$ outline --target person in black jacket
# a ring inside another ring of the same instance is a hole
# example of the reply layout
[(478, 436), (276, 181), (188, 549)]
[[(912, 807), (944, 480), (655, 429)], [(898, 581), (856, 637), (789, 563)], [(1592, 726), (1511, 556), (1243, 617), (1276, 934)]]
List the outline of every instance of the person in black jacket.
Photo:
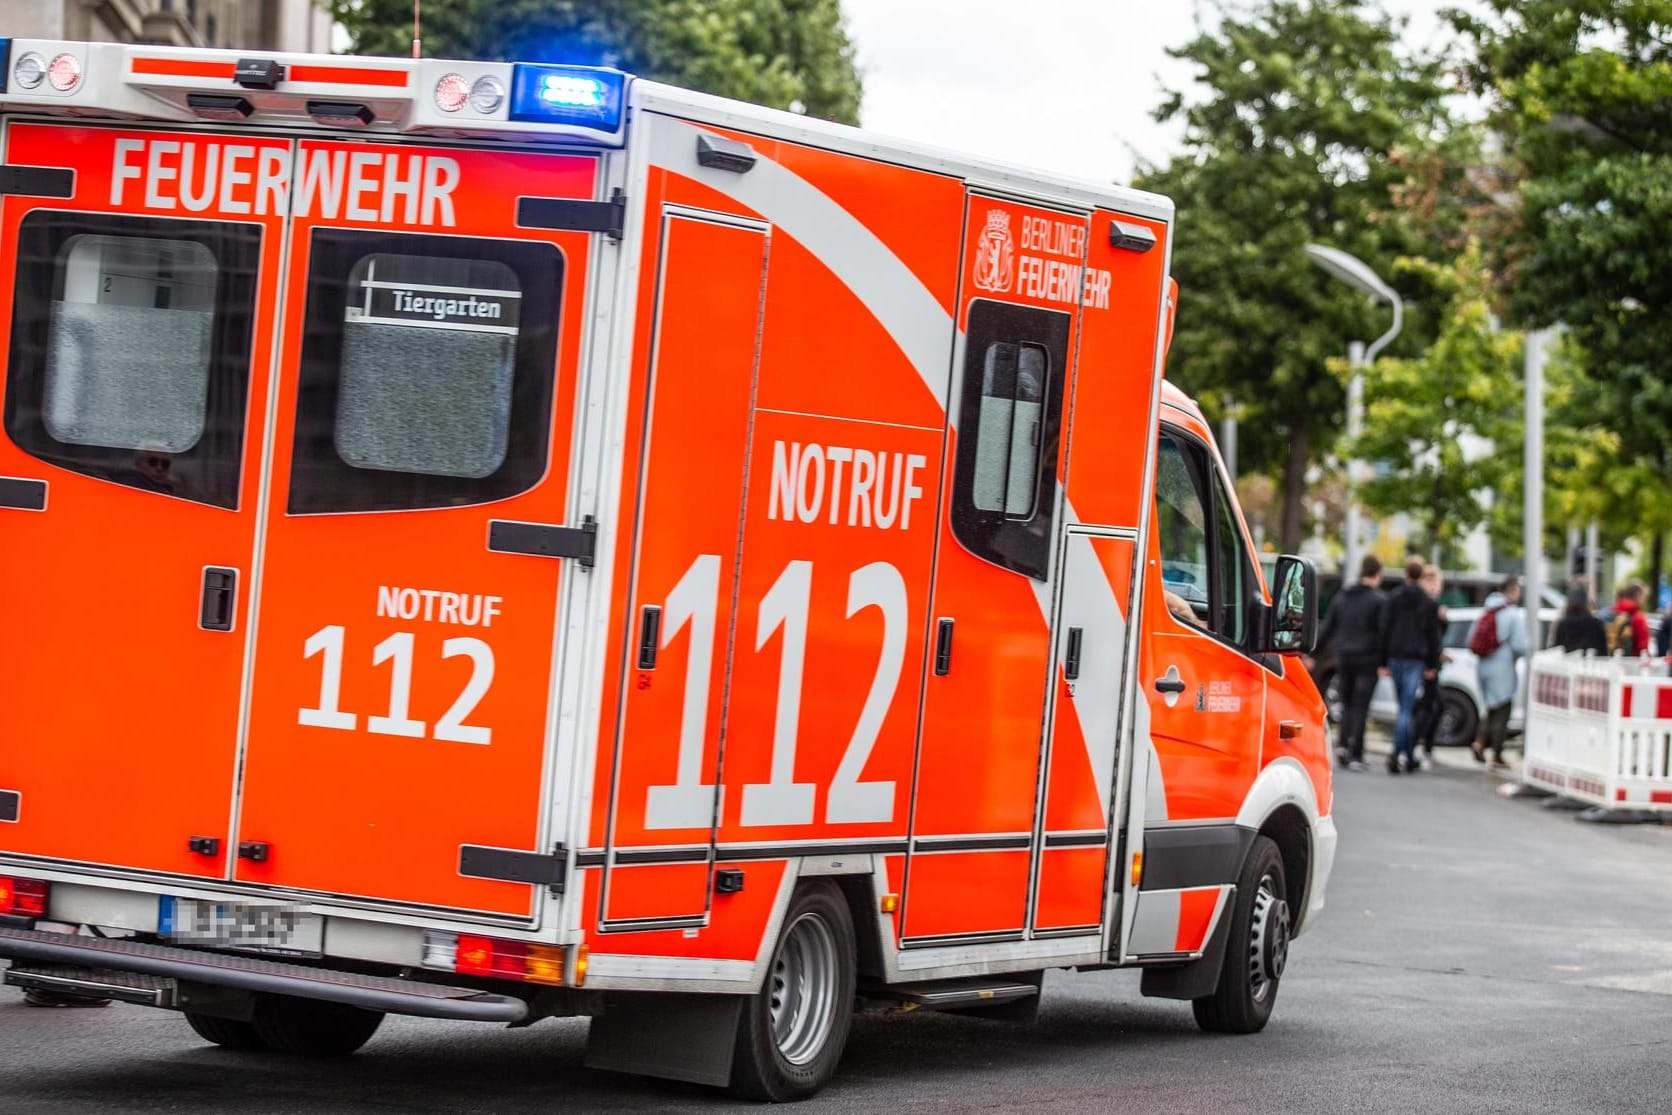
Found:
[(1364, 732), (1369, 707), (1383, 661), (1381, 656), (1383, 597), (1378, 587), (1382, 570), (1381, 562), (1373, 555), (1366, 555), (1361, 564), (1359, 582), (1342, 590), (1332, 602), (1317, 645), (1328, 645), (1333, 637), (1337, 657), (1336, 684), (1342, 708), (1336, 751), (1338, 763), (1344, 768), (1364, 771)]
[(1391, 675), (1398, 699), (1398, 713), (1394, 734), (1394, 749), (1387, 760), (1389, 773), (1413, 772), (1419, 769), (1414, 752), (1416, 733), (1415, 712), (1423, 683), (1438, 678), (1442, 643), (1437, 602), (1421, 586), (1426, 563), (1420, 558), (1412, 557), (1405, 565), (1406, 581), (1390, 595), (1386, 603), (1382, 633), (1382, 657)]
[(1608, 656), (1607, 627), (1591, 608), (1588, 588), (1581, 582), (1571, 587), (1568, 593), (1566, 609), (1554, 628), (1551, 645), (1568, 652), (1587, 651), (1598, 656)]

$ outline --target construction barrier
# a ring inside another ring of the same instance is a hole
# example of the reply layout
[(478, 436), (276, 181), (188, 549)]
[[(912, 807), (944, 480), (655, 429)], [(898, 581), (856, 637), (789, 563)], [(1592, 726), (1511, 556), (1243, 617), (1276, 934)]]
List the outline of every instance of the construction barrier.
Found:
[(1551, 650), (1533, 657), (1525, 737), (1524, 783), (1604, 808), (1672, 813), (1672, 680), (1662, 659), (1597, 657)]

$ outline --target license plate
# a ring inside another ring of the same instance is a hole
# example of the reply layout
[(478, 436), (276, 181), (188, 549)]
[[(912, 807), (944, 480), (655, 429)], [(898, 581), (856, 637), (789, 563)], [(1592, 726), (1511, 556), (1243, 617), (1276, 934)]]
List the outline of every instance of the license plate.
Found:
[(159, 935), (172, 942), (212, 948), (274, 952), (303, 956), (321, 956), (323, 943), (323, 918), (287, 905), (214, 902), (163, 896), (159, 912)]

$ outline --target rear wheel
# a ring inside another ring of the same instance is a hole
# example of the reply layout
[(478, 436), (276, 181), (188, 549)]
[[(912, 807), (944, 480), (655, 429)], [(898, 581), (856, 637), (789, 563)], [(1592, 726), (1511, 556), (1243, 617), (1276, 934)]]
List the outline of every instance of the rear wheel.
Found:
[(227, 1049), (239, 1051), (250, 1051), (266, 1049), (266, 1045), (251, 1022), (223, 1018), (187, 1011), (185, 1015), (186, 1021), (193, 1031), (204, 1040)]
[(1440, 716), (1435, 732), (1435, 743), (1442, 746), (1466, 746), (1476, 738), (1479, 725), (1479, 713), (1474, 702), (1466, 693), (1453, 689), (1443, 689), (1440, 696)]
[(1291, 925), (1282, 857), (1275, 843), (1264, 836), (1256, 836), (1239, 879), (1227, 950), (1216, 991), (1192, 1002), (1197, 1024), (1206, 1031), (1245, 1034), (1261, 1031), (1270, 1017), (1287, 959)]
[(264, 995), (258, 999), (251, 1025), (255, 1033), (266, 1046), (278, 1052), (314, 1056), (341, 1056), (353, 1053), (369, 1041), (384, 1019), (384, 1014), (342, 1004), (286, 996)]
[(804, 1098), (817, 1092), (833, 1076), (849, 1034), (855, 991), (855, 935), (848, 906), (836, 888), (825, 882), (802, 889), (793, 901), (761, 991), (746, 1002), (740, 1018), (731, 1084), (734, 1094), (759, 1101), (780, 1102)]

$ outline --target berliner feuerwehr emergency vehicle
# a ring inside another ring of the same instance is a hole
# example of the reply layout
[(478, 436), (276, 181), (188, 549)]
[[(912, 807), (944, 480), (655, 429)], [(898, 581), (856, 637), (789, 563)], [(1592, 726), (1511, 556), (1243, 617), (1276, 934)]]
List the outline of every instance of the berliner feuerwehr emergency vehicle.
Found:
[(1281, 560), (1269, 597), (1202, 413), (1162, 381), (1173, 207), (1162, 197), (1037, 174), (590, 68), (16, 41), (1, 45), (0, 320), (5, 321), (0, 521), (0, 940), (10, 983), (177, 1009), (204, 1039), (235, 1048), (349, 1052), (389, 1013), (513, 1023), (590, 1014), (589, 1062), (784, 1099), (812, 1092), (834, 1072), (856, 1003), (1031, 1013), (1044, 969), (1142, 966), (1144, 993), (1190, 1000), (1206, 1029), (1252, 1032), (1269, 1016), (1291, 939), (1320, 908), (1335, 846), (1323, 705), (1297, 658), (1315, 627), (1313, 574), (1303, 561)]

